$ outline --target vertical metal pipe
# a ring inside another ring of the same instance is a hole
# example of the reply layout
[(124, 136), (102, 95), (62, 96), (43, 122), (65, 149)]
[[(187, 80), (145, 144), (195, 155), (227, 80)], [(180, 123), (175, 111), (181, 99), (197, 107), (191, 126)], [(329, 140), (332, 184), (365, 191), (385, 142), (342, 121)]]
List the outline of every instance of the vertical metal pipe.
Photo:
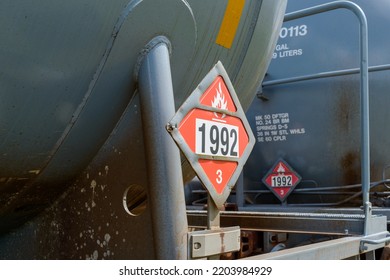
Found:
[(369, 199), (370, 187), (370, 139), (369, 116), (369, 87), (368, 64), (368, 27), (366, 18), (364, 13), (359, 7), (355, 9), (355, 13), (359, 19), (360, 23), (360, 50), (361, 60), (360, 65), (361, 77), (360, 81), (361, 99), (361, 121), (362, 125), (361, 138), (362, 147), (361, 156), (362, 166), (361, 164), (362, 183), (363, 203), (365, 215), (365, 221), (364, 234), (366, 235), (370, 234), (371, 204)]
[(174, 97), (172, 83), (169, 52), (169, 41), (163, 37), (156, 37), (146, 48), (139, 67), (138, 78), (145, 148), (147, 160), (149, 195), (152, 217), (155, 252), (158, 259), (187, 259), (187, 237), (188, 227), (186, 213), (180, 153), (172, 139), (166, 131), (165, 126), (175, 113)]
[(245, 203), (244, 190), (244, 176), (243, 171), (240, 175), (236, 184), (236, 202), (238, 209), (242, 208), (243, 207)]
[(212, 230), (219, 229), (220, 227), (220, 212), (210, 195), (208, 195), (207, 203), (208, 207), (207, 216), (208, 217), (207, 221), (207, 225), (208, 229)]
[(347, 1), (336, 1), (333, 2), (291, 13), (286, 15), (284, 21), (288, 21), (303, 17), (341, 8), (347, 9), (353, 12), (358, 18), (360, 25), (360, 96), (361, 128), (361, 178), (362, 182), (363, 204), (365, 215), (364, 235), (368, 235), (370, 230), (371, 206), (369, 199), (370, 183), (370, 139), (369, 116), (369, 91), (368, 68), (368, 28), (366, 16), (360, 7), (354, 3)]
[[(220, 212), (218, 208), (211, 197), (210, 193), (208, 196), (207, 203), (208, 207), (207, 216), (207, 226), (209, 230), (218, 230), (220, 227)], [(219, 254), (217, 255), (213, 255), (208, 257), (207, 259), (210, 260), (217, 260), (221, 259)]]

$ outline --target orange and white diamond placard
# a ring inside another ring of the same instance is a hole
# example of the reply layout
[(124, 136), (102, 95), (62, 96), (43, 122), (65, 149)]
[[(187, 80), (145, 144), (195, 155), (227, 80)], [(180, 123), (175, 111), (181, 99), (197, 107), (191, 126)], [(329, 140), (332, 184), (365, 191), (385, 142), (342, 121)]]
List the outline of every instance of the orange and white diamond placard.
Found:
[(169, 124), (169, 131), (179, 147), (190, 163), (200, 180), (209, 192), (218, 208), (222, 208), (231, 190), (234, 186), (255, 142), (253, 134), (232, 84), (220, 61), (206, 76), (195, 90), (180, 108)]

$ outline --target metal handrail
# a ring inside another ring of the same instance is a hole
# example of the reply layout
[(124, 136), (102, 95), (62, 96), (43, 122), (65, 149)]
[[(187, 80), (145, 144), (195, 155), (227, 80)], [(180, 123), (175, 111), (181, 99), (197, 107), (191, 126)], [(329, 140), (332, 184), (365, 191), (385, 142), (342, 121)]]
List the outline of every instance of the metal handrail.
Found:
[(363, 203), (365, 216), (364, 225), (364, 235), (369, 234), (369, 220), (371, 217), (372, 208), (369, 200), (370, 182), (370, 138), (369, 115), (369, 91), (368, 68), (368, 28), (366, 16), (360, 7), (356, 4), (349, 1), (337, 1), (309, 8), (286, 14), (283, 22), (285, 22), (313, 15), (338, 9), (346, 9), (352, 11), (357, 17), (359, 21), (360, 27), (359, 39), (360, 45), (360, 86), (361, 138), (361, 174)]
[[(349, 68), (351, 69), (338, 70), (323, 72), (318, 73), (314, 74), (305, 75), (292, 77), (265, 81), (261, 84), (263, 88), (269, 86), (281, 85), (291, 83), (311, 80), (324, 78), (335, 77), (354, 74), (359, 74), (360, 72), (360, 68)], [(381, 65), (371, 66), (368, 69), (369, 72), (373, 72), (380, 71), (390, 70), (390, 64), (385, 64)]]
[(372, 244), (376, 245), (384, 243), (386, 243), (390, 242), (390, 235), (387, 231), (387, 233), (386, 237), (379, 239), (375, 240), (367, 239), (362, 239), (361, 242), (365, 244)]

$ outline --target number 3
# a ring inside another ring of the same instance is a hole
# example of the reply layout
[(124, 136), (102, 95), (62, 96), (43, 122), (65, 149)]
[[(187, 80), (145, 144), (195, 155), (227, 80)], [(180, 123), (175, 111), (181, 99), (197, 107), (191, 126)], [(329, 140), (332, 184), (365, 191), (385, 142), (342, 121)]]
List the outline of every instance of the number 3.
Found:
[(221, 184), (223, 180), (222, 175), (223, 174), (221, 170), (219, 168), (216, 172), (217, 178), (216, 177), (216, 182), (219, 184)]

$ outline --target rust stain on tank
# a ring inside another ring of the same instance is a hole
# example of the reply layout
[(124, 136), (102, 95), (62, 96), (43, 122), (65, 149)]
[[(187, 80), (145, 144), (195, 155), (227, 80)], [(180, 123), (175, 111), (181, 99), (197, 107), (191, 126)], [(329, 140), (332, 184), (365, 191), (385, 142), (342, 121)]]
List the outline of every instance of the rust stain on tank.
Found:
[(360, 182), (361, 173), (360, 170), (360, 157), (358, 153), (354, 152), (348, 152), (341, 158), (340, 163), (342, 171), (343, 177), (343, 183), (348, 185), (349, 184), (354, 184)]
[(356, 117), (360, 115), (359, 108), (359, 89), (354, 81), (344, 81), (338, 85), (335, 91), (335, 96), (337, 97), (337, 101), (336, 112), (335, 116), (340, 129), (345, 133), (350, 132), (358, 120)]
[(340, 126), (343, 130), (348, 131), (350, 127), (350, 99), (345, 95), (347, 94), (343, 94), (339, 99), (338, 108), (337, 113), (338, 111), (337, 118), (338, 122)]

